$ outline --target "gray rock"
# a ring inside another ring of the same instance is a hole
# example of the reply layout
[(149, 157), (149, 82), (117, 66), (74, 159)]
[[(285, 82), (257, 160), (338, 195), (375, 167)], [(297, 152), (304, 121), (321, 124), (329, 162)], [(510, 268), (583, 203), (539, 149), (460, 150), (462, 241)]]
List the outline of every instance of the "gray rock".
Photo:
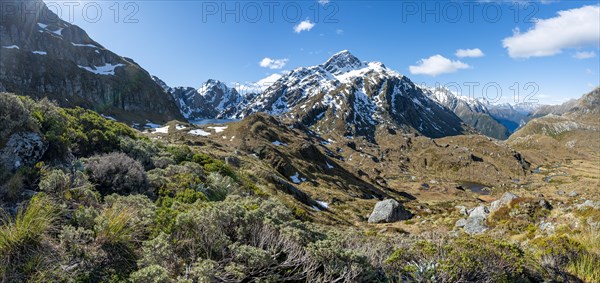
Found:
[(518, 198), (518, 196), (512, 193), (508, 192), (506, 192), (501, 198), (497, 200), (492, 202), (490, 207), (490, 211), (495, 211), (504, 206), (505, 206), (509, 204), (511, 200)]
[(473, 209), (469, 212), (469, 218), (470, 218), (478, 217), (486, 219), (490, 212), (488, 208), (485, 206), (482, 205)]
[(465, 219), (460, 219), (455, 223), (455, 227), (463, 227), (467, 224), (467, 220)]
[(578, 196), (578, 193), (574, 191), (571, 192), (567, 195), (570, 197), (574, 197)]
[(546, 232), (548, 234), (554, 234), (555, 230), (555, 224), (551, 222), (547, 222), (543, 221), (539, 224), (539, 227), (540, 231)]
[(464, 232), (471, 235), (481, 234), (485, 232), (487, 229), (485, 222), (486, 219), (484, 217), (476, 216), (475, 217), (471, 217), (467, 218), (465, 224), (463, 228)]
[(466, 216), (468, 216), (469, 213), (468, 212), (467, 208), (464, 206), (455, 206), (456, 209), (459, 210), (460, 213)]
[(557, 192), (558, 195), (562, 195), (566, 194), (566, 192), (562, 190), (558, 191)]
[(40, 159), (47, 150), (48, 146), (37, 133), (30, 132), (13, 133), (3, 149), (0, 150), (0, 165), (6, 170), (12, 171), (24, 166), (29, 166), (33, 165), (40, 160)]
[(544, 199), (543, 199), (539, 201), (540, 208), (541, 207), (545, 209), (551, 210), (552, 209), (552, 205), (547, 201)]
[(225, 157), (225, 162), (226, 164), (234, 167), (238, 167), (240, 166), (240, 162), (239, 158), (238, 158), (234, 156), (227, 156), (229, 157)]
[(585, 202), (576, 206), (577, 208), (581, 210), (585, 209), (589, 207), (600, 209), (600, 201), (596, 202), (590, 200), (586, 200)]
[(404, 208), (402, 204), (392, 199), (381, 201), (376, 204), (373, 211), (368, 220), (369, 223), (386, 223), (409, 219), (412, 217), (412, 213), (411, 213)]

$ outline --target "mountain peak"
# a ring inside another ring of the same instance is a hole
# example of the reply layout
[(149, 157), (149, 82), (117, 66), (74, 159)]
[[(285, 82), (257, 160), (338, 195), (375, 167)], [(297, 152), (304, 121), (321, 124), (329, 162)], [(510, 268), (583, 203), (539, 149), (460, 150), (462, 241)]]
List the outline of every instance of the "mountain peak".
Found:
[(346, 49), (335, 54), (330, 58), (322, 65), (325, 70), (335, 75), (341, 74), (346, 72), (360, 68), (366, 65)]

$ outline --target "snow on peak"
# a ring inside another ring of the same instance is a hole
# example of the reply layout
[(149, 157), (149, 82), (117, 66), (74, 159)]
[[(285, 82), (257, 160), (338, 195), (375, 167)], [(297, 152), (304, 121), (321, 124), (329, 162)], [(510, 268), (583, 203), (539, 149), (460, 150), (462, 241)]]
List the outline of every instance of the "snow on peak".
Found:
[(361, 61), (347, 50), (345, 50), (335, 54), (325, 62), (322, 66), (326, 71), (334, 75), (337, 75), (349, 72), (350, 71), (362, 68), (367, 64)]
[(197, 93), (203, 96), (209, 95), (211, 90), (219, 89), (223, 91), (223, 92), (227, 92), (229, 89), (224, 83), (218, 80), (208, 79), (197, 91)]

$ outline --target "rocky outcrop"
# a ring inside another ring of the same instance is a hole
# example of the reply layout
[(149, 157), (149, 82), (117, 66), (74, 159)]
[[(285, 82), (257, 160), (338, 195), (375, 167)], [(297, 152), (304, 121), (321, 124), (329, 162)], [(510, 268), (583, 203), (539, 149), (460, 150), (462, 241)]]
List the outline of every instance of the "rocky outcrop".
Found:
[(412, 218), (412, 213), (405, 209), (404, 206), (397, 201), (392, 199), (381, 201), (376, 204), (373, 211), (368, 220), (369, 223), (387, 223), (394, 222), (402, 220), (407, 220)]
[(5, 146), (0, 151), (0, 168), (6, 170), (13, 171), (23, 166), (29, 166), (33, 165), (40, 160), (48, 148), (48, 144), (37, 133), (31, 132), (23, 132), (19, 133), (16, 133), (11, 136)]
[(492, 212), (497, 210), (502, 207), (507, 205), (514, 199), (518, 198), (518, 196), (512, 193), (508, 192), (506, 192), (501, 198), (497, 200), (492, 202), (490, 206), (490, 211)]
[(495, 211), (507, 205), (514, 199), (518, 198), (518, 196), (510, 192), (506, 192), (501, 198), (497, 200), (492, 202), (489, 207), (482, 205), (467, 211), (468, 215), (467, 219), (460, 219), (456, 222), (455, 227), (462, 227), (464, 232), (471, 235), (475, 235), (484, 233), (488, 228), (487, 224), (486, 224), (488, 216)]

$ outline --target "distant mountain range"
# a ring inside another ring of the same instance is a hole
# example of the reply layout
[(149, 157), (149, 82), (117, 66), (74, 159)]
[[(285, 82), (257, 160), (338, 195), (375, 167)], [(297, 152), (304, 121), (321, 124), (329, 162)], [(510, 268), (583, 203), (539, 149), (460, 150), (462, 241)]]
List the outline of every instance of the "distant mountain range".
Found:
[(296, 121), (319, 132), (326, 132), (334, 130), (347, 136), (359, 135), (372, 139), (379, 126), (386, 125), (408, 132), (414, 132), (430, 137), (440, 137), (475, 132), (449, 109), (441, 105), (427, 95), (425, 90), (416, 85), (409, 79), (377, 62), (363, 62), (346, 50), (334, 55), (322, 65), (295, 69), (278, 79), (259, 93), (248, 93), (242, 94), (218, 81), (210, 80), (199, 89), (187, 88), (166, 88), (179, 103), (183, 115), (190, 119), (215, 118), (243, 118), (253, 113), (262, 112), (289, 120)]
[(381, 62), (363, 62), (348, 51), (339, 52), (320, 65), (297, 68), (285, 74), (273, 75), (256, 83), (231, 87), (217, 80), (207, 80), (200, 88), (184, 87), (170, 87), (158, 77), (154, 77), (131, 59), (119, 56), (93, 40), (81, 28), (58, 19), (41, 0), (27, 0), (22, 7), (38, 13), (18, 13), (1, 17), (0, 29), (0, 90), (39, 98), (48, 97), (67, 107), (80, 106), (123, 121), (142, 123), (150, 122), (161, 123), (171, 120), (240, 119), (257, 112), (263, 112), (310, 128), (318, 133), (335, 132), (348, 136), (358, 135), (372, 139), (381, 127), (434, 138), (478, 132), (497, 139), (506, 139), (530, 120), (551, 114), (562, 115), (577, 105), (578, 101), (573, 100), (559, 106), (539, 106), (526, 104), (512, 105), (507, 104), (493, 105), (485, 101), (460, 96), (442, 88), (429, 88), (415, 85), (410, 79), (388, 68)]
[(155, 81), (174, 97), (184, 117), (191, 120), (214, 119), (240, 119), (253, 113), (262, 112), (300, 123), (313, 128), (318, 132), (326, 132), (334, 129), (347, 135), (357, 134), (372, 137), (378, 125), (388, 124), (431, 137), (439, 137), (477, 131), (484, 135), (502, 140), (506, 139), (531, 119), (549, 114), (562, 114), (569, 109), (568, 104), (556, 106), (544, 106), (523, 103), (514, 105), (506, 104), (491, 104), (486, 100), (470, 98), (456, 94), (444, 88), (429, 88), (416, 85), (406, 77), (386, 67), (381, 62), (363, 62), (346, 50), (334, 55), (324, 63), (316, 66), (297, 68), (286, 74), (272, 76), (255, 84), (230, 87), (218, 80), (208, 80), (198, 89), (190, 87), (171, 88), (155, 76)]
[(62, 20), (49, 9), (42, 0), (26, 0), (18, 7), (23, 10), (15, 13), (4, 13), (0, 19), (0, 90), (35, 97), (49, 97), (61, 105), (69, 107), (78, 106), (92, 109), (103, 114), (113, 116), (120, 120), (142, 122), (148, 120), (159, 122), (182, 118), (174, 99), (152, 80), (149, 73), (131, 59), (120, 56), (112, 52), (90, 38), (85, 31), (78, 27)]

